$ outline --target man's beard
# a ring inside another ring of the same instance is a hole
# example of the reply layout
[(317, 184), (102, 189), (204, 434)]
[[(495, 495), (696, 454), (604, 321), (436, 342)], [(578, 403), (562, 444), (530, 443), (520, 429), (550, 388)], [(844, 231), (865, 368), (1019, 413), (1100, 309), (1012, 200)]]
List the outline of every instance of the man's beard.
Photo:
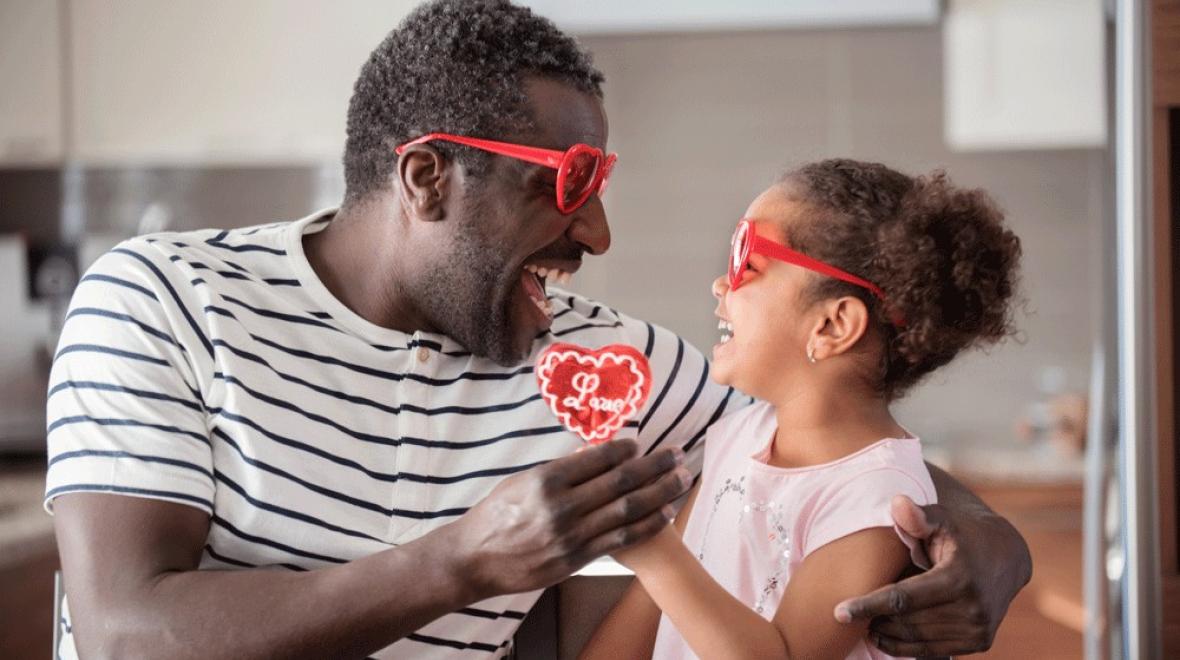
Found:
[(513, 318), (511, 305), (513, 293), (520, 280), (520, 267), (512, 268), (512, 257), (506, 246), (495, 246), (484, 240), (475, 227), (464, 227), (455, 233), (447, 256), (439, 260), (420, 282), (424, 310), (434, 325), (475, 355), (486, 358), (506, 366), (518, 363), (524, 356), (521, 350), (514, 346)]

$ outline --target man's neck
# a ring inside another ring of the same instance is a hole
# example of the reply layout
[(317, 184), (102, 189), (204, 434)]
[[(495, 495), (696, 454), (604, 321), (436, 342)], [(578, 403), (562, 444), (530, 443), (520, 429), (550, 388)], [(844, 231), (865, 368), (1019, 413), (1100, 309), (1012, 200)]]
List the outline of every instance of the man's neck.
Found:
[(304, 236), (302, 240), (309, 264), (329, 292), (357, 315), (378, 326), (410, 333), (421, 330), (432, 331), (410, 304), (398, 295), (405, 240), (399, 240), (397, 219), (383, 215), (381, 205), (372, 204), (343, 207), (322, 231)]

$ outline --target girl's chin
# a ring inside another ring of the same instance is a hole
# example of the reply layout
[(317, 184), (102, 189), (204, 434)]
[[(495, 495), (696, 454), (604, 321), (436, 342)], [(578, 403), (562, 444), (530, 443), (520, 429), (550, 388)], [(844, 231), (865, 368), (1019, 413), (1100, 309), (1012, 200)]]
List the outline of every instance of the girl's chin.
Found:
[(731, 365), (726, 364), (724, 360), (718, 360), (715, 351), (714, 359), (710, 364), (710, 378), (715, 382), (721, 385), (728, 386), (733, 386), (732, 380)]

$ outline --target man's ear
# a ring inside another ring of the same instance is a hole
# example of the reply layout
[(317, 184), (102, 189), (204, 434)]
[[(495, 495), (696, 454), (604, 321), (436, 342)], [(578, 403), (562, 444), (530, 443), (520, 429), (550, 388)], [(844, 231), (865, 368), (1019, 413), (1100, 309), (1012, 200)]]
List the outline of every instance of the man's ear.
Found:
[(812, 346), (816, 360), (820, 360), (845, 353), (852, 349), (868, 330), (869, 324), (868, 310), (863, 301), (853, 296), (846, 296), (821, 302), (822, 320), (813, 333)]
[(454, 178), (455, 166), (433, 147), (424, 144), (410, 146), (400, 155), (396, 168), (399, 199), (407, 216), (414, 219), (431, 222), (444, 219), (445, 202)]

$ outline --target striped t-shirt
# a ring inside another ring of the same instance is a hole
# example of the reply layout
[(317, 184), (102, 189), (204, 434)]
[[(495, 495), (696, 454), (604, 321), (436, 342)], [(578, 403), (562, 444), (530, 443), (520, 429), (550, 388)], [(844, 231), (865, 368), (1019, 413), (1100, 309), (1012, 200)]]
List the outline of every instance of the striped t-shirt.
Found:
[[(749, 400), (710, 381), (705, 357), (674, 334), (579, 296), (549, 289), (556, 315), (550, 331), (534, 342), (532, 357), (511, 368), (474, 356), (448, 337), (421, 332), (409, 334), (373, 325), (336, 300), (316, 276), (303, 251), (302, 236), (323, 229), (334, 215), (330, 209), (297, 221), (237, 230), (160, 234), (128, 240), (99, 259), (86, 273), (74, 294), (52, 371), (48, 401), (48, 469), (46, 507), (61, 493), (95, 491), (166, 500), (199, 508), (212, 516), (201, 569), (269, 568), (301, 571), (344, 563), (412, 540), (462, 515), (506, 476), (569, 453), (582, 445), (579, 437), (561, 427), (540, 397), (532, 367), (536, 353), (557, 340), (595, 347), (610, 343), (629, 343), (649, 356), (654, 382), (648, 405), (618, 434), (637, 437), (643, 451), (672, 444), (687, 448), (690, 468), (699, 470), (706, 426)], [(539, 592), (494, 597), (439, 619), (377, 654), (381, 658), (501, 657)], [(62, 657), (75, 656), (68, 610), (63, 620)]]

